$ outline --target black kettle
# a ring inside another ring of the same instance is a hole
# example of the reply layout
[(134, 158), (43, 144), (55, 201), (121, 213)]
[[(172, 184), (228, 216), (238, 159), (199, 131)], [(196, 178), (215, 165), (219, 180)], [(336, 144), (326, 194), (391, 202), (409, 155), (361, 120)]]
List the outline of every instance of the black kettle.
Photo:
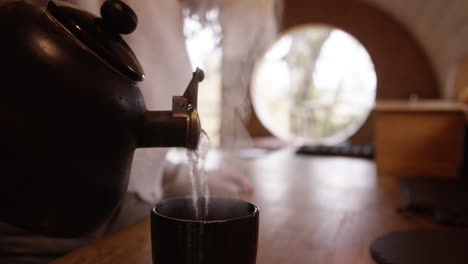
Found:
[(134, 54), (119, 34), (130, 34), (137, 26), (137, 16), (123, 1), (105, 1), (101, 8), (101, 18), (68, 4), (58, 2), (3, 0), (0, 4), (0, 30), (2, 36), (0, 50), (0, 220), (44, 235), (67, 237), (80, 235), (92, 231), (112, 216), (120, 205), (127, 188), (131, 163), (135, 149), (145, 147), (179, 147), (196, 148), (199, 137), (200, 127), (197, 111), (197, 96), (198, 84), (203, 78), (203, 72), (197, 69), (183, 96), (174, 96), (172, 111), (147, 111), (137, 82), (144, 80), (144, 73)]

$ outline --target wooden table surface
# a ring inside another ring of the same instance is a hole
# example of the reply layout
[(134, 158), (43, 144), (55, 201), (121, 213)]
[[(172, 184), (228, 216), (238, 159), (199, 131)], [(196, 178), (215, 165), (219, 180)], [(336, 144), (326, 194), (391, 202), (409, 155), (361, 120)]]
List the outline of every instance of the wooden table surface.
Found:
[[(255, 160), (246, 161), (246, 167), (255, 187), (255, 192), (245, 199), (251, 200), (260, 207), (260, 228), (257, 263), (262, 264), (329, 263), (374, 263), (369, 253), (369, 246), (374, 239), (390, 231), (424, 227), (437, 227), (425, 218), (398, 212), (398, 197), (397, 178), (383, 175), (377, 176), (374, 162), (369, 160), (339, 157), (296, 156), (293, 150), (288, 149), (274, 152)], [(150, 223), (149, 218), (127, 229), (77, 250), (54, 262), (55, 264), (66, 263), (114, 263), (151, 264)]]

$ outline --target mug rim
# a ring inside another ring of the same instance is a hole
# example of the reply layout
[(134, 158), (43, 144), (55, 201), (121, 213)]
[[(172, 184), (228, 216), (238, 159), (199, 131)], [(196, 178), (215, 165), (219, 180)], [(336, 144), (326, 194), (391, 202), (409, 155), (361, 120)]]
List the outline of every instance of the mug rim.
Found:
[(160, 213), (156, 211), (157, 207), (163, 203), (172, 200), (180, 200), (193, 199), (189, 196), (185, 196), (183, 197), (175, 197), (164, 199), (155, 204), (151, 210), (151, 213), (156, 215), (159, 217), (169, 220), (185, 223), (209, 224), (223, 223), (228, 222), (239, 220), (252, 218), (256, 217), (259, 213), (259, 207), (253, 203), (249, 201), (237, 198), (221, 197), (213, 196), (208, 199), (214, 199), (233, 200), (243, 202), (248, 204), (254, 208), (253, 212), (243, 216), (234, 218), (215, 220), (193, 220), (176, 218), (167, 216)]

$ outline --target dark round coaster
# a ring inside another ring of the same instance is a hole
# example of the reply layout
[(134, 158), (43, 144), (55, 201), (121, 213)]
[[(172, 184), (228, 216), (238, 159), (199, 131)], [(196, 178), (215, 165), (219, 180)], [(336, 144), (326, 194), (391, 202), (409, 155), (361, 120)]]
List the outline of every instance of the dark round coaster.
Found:
[(457, 230), (410, 230), (412, 231), (393, 232), (377, 238), (372, 244), (370, 250), (372, 257), (380, 264), (416, 264), (420, 263), (429, 264), (443, 264), (447, 263), (454, 264), (464, 264), (468, 263), (468, 232)]

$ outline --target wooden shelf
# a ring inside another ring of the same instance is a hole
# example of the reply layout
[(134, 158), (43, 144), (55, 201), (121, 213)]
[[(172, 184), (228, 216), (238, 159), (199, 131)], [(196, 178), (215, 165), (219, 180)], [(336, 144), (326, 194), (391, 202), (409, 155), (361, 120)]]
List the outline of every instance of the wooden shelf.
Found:
[(444, 101), (423, 101), (415, 103), (404, 101), (384, 101), (377, 103), (375, 110), (376, 116), (376, 160), (378, 172), (384, 174), (406, 176), (434, 176), (454, 178), (459, 175), (462, 160), (466, 105)]

